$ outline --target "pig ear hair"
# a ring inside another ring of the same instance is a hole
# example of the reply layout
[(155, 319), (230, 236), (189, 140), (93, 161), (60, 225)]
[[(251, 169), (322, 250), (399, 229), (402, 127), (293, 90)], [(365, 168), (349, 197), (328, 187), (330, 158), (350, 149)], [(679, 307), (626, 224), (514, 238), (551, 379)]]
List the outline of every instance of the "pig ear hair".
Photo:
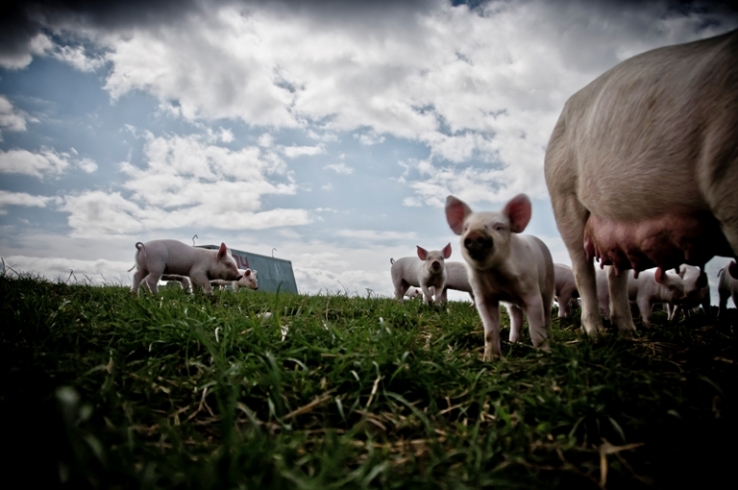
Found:
[(522, 233), (527, 226), (531, 218), (532, 210), (532, 205), (526, 194), (518, 194), (509, 201), (502, 210), (502, 214), (508, 217), (510, 223), (511, 231), (515, 233)]
[(418, 257), (422, 260), (426, 260), (427, 256), (427, 251), (423, 248), (419, 246), (415, 246), (417, 247), (417, 253)]
[(446, 200), (445, 211), (447, 221), (453, 232), (457, 235), (461, 235), (463, 230), (464, 219), (473, 212), (466, 203), (451, 195), (449, 195)]
[(443, 255), (444, 259), (448, 259), (451, 255), (452, 252), (451, 243), (448, 243), (446, 247), (444, 247), (443, 251)]
[(250, 276), (252, 271), (250, 269), (246, 269), (243, 274), (243, 276), (248, 277)]
[(227, 248), (225, 244), (223, 243), (221, 243), (221, 245), (218, 251), (217, 259), (221, 259), (226, 255), (227, 251)]

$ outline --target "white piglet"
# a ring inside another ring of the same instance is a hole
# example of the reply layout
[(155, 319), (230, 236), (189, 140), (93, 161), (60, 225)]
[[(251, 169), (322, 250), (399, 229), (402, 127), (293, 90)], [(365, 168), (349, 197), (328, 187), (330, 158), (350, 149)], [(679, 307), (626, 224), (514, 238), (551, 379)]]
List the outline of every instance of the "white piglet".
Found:
[(484, 327), (485, 337), (484, 361), (491, 361), (493, 356), (502, 356), (499, 331), (499, 302), (508, 303), (511, 320), (510, 342), (516, 342), (519, 338), (524, 312), (528, 321), (533, 345), (548, 350), (548, 332), (551, 322), (551, 310), (554, 291), (554, 267), (550, 252), (544, 243), (535, 236), (520, 234), (526, 227), (531, 217), (531, 202), (525, 194), (519, 194), (510, 200), (500, 212), (473, 212), (467, 204), (453, 196), (448, 196), (445, 209), (447, 221), (454, 233), (461, 236), (462, 254), (469, 266), (469, 277), (478, 311)]
[(228, 281), (220, 279), (212, 280), (210, 282), (211, 286), (221, 288), (225, 288), (226, 286), (230, 286), (234, 292), (238, 292), (240, 288), (244, 288), (248, 289), (257, 290), (258, 286), (257, 271), (250, 269), (243, 270), (239, 270), (241, 276), (238, 280)]
[(648, 328), (651, 324), (650, 319), (651, 312), (654, 304), (680, 303), (684, 298), (684, 284), (682, 278), (674, 272), (665, 272), (661, 269), (650, 269), (639, 273), (638, 278), (634, 277), (634, 272), (630, 270), (627, 285), (629, 303), (637, 305), (644, 325)]
[(571, 314), (570, 307), (571, 301), (579, 296), (573, 272), (571, 267), (564, 264), (554, 263), (555, 283), (555, 298), (558, 304), (558, 318), (568, 318)]
[(241, 276), (236, 263), (223, 242), (218, 250), (210, 250), (193, 247), (175, 240), (154, 240), (146, 243), (136, 242), (137, 253), (135, 257), (137, 270), (133, 278), (132, 292), (138, 295), (140, 283), (143, 281), (154, 294), (158, 293), (158, 281), (165, 274), (169, 275), (188, 276), (195, 286), (201, 287), (206, 294), (212, 294), (210, 279), (238, 280)]
[(719, 310), (718, 314), (721, 318), (724, 316), (727, 309), (727, 301), (729, 297), (731, 297), (736, 308), (738, 308), (738, 280), (733, 276), (738, 276), (738, 265), (736, 261), (732, 261), (727, 268), (721, 269), (718, 274), (719, 280), (718, 288), (719, 300)]
[(443, 293), (443, 303), (447, 302), (447, 291), (450, 289), (469, 293), (471, 300), (471, 307), (474, 307), (474, 297), (469, 278), (466, 264), (459, 262), (453, 262), (449, 261), (445, 263), (447, 275)]
[(694, 309), (702, 306), (706, 314), (710, 314), (710, 306), (711, 302), (709, 286), (707, 276), (699, 267), (686, 264), (682, 264), (679, 269), (679, 275), (683, 281), (684, 297), (681, 302), (667, 303), (668, 318), (670, 321), (675, 319), (680, 310), (688, 314)]
[[(442, 303), (442, 295), (446, 279), (445, 260), (450, 257), (452, 251), (450, 242), (442, 251), (428, 251), (417, 245), (417, 257), (404, 257), (392, 262), (391, 273), (396, 298), (402, 300), (404, 295), (411, 286), (419, 287), (423, 293), (425, 303), (430, 304), (435, 296), (435, 303)], [(435, 288), (432, 292), (430, 288)]]

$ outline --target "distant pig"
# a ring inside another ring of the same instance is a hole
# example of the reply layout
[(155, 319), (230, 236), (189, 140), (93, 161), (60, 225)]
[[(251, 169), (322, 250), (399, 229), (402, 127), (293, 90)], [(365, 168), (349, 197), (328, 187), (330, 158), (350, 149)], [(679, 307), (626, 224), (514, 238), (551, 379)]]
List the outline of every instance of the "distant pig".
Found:
[(491, 361), (493, 356), (502, 356), (499, 331), (499, 302), (508, 303), (511, 319), (510, 342), (518, 341), (523, 324), (523, 311), (528, 321), (533, 346), (549, 349), (548, 340), (555, 280), (553, 262), (550, 252), (544, 243), (536, 237), (522, 234), (531, 217), (532, 207), (529, 198), (524, 194), (519, 194), (511, 199), (500, 212), (473, 212), (467, 204), (452, 195), (447, 197), (445, 211), (448, 224), (454, 233), (461, 236), (462, 254), (468, 265), (469, 277), (477, 309), (483, 323), (485, 335), (484, 361)]
[(214, 279), (237, 280), (241, 277), (235, 261), (223, 242), (217, 251), (198, 248), (190, 246), (175, 240), (154, 240), (146, 243), (136, 242), (137, 253), (135, 257), (137, 269), (133, 278), (132, 292), (138, 295), (140, 283), (143, 281), (154, 294), (158, 293), (158, 281), (165, 274), (170, 275), (188, 276), (195, 286), (201, 287), (208, 295), (212, 294), (212, 290), (209, 280)]
[[(435, 296), (435, 303), (440, 303), (446, 279), (445, 259), (450, 257), (452, 251), (450, 242), (442, 251), (428, 251), (417, 245), (417, 257), (404, 257), (395, 261), (391, 259), (391, 275), (395, 291), (395, 297), (401, 301), (410, 286), (420, 287), (423, 293), (425, 303), (430, 305)], [(428, 288), (433, 287), (433, 292)]]
[(738, 264), (733, 260), (728, 267), (720, 270), (718, 274), (719, 280), (718, 288), (719, 300), (719, 310), (718, 314), (722, 319), (727, 309), (727, 303), (728, 297), (732, 298), (735, 307), (738, 308), (738, 279), (734, 278), (738, 276)]
[(630, 302), (636, 304), (643, 322), (647, 328), (651, 325), (650, 318), (653, 305), (659, 303), (678, 303), (684, 299), (684, 286), (682, 278), (677, 274), (671, 271), (664, 273), (662, 269), (650, 269), (640, 273), (636, 279), (632, 270), (629, 274), (627, 286), (628, 286), (628, 297)]
[(679, 276), (682, 278), (684, 287), (684, 298), (679, 303), (670, 303), (667, 305), (668, 317), (670, 321), (675, 319), (678, 313), (682, 311), (687, 314), (697, 307), (702, 306), (706, 314), (710, 314), (710, 306), (711, 302), (709, 286), (706, 274), (699, 267), (683, 264), (679, 267)]
[(445, 263), (447, 276), (442, 297), (443, 303), (447, 302), (447, 292), (449, 289), (461, 291), (469, 293), (471, 300), (471, 306), (474, 307), (474, 297), (468, 275), (466, 264), (459, 262), (452, 262), (450, 261)]
[(419, 289), (415, 287), (411, 287), (405, 292), (405, 297), (412, 298), (410, 299), (422, 298), (422, 291)]
[(210, 282), (211, 286), (220, 288), (223, 287), (230, 286), (234, 292), (238, 292), (240, 288), (245, 288), (254, 290), (258, 289), (257, 271), (249, 269), (239, 270), (241, 277), (236, 281), (226, 281), (221, 279), (211, 280)]
[(163, 274), (160, 279), (162, 281), (176, 281), (180, 283), (183, 290), (188, 293), (192, 292), (192, 285), (189, 277), (170, 274)]
[(558, 304), (558, 318), (567, 318), (571, 316), (570, 307), (571, 301), (579, 296), (577, 290), (573, 272), (570, 266), (564, 264), (554, 263), (555, 285), (555, 292), (554, 296)]

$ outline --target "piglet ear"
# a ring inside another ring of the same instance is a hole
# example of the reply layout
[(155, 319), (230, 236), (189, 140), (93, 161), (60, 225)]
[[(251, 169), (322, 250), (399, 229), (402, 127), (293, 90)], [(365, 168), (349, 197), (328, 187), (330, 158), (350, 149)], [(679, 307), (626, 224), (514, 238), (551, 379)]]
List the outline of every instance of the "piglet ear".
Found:
[(450, 243), (442, 250), (444, 259), (448, 259), (451, 255), (452, 251), (451, 245)]
[(221, 260), (225, 256), (227, 252), (227, 248), (225, 244), (223, 243), (221, 243), (221, 245), (218, 251), (218, 255), (217, 256), (218, 260)]
[(653, 278), (657, 281), (656, 282), (660, 284), (664, 284), (666, 278), (666, 274), (663, 269), (660, 267), (658, 268), (657, 268)]
[(243, 274), (244, 277), (248, 277), (250, 276), (252, 271), (250, 269), (246, 269)]
[(464, 221), (468, 215), (469, 215), (473, 212), (466, 203), (451, 195), (449, 195), (446, 201), (445, 210), (447, 221), (450, 227), (455, 234), (460, 235), (462, 234)]
[(418, 257), (422, 260), (426, 260), (427, 256), (427, 251), (421, 247), (420, 246), (416, 246), (417, 248), (417, 253)]
[(529, 198), (524, 194), (518, 194), (509, 201), (502, 210), (502, 214), (508, 217), (512, 232), (517, 233), (523, 232), (530, 220), (532, 212), (532, 207)]

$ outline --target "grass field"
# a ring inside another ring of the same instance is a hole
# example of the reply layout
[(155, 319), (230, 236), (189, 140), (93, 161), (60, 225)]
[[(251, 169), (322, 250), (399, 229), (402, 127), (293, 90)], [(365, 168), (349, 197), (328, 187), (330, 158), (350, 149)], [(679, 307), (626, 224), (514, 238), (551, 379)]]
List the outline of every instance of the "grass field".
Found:
[(731, 488), (737, 457), (738, 384), (734, 316), (719, 324), (703, 314), (668, 325), (662, 312), (655, 315), (657, 327), (625, 341), (612, 334), (595, 343), (582, 334), (577, 320), (554, 321), (552, 353), (546, 355), (531, 348), (526, 328), (522, 344), (503, 343), (504, 360), (482, 363), (482, 328), (476, 312), (465, 303), (450, 303), (447, 308), (426, 308), (418, 301), (403, 302), (372, 297), (280, 295), (258, 292), (218, 292), (211, 298), (170, 289), (157, 296), (133, 297), (126, 288), (83, 286), (1, 276), (2, 389), (0, 395), (5, 430), (3, 460), (5, 480), (54, 486), (63, 481), (71, 488), (439, 488)]

